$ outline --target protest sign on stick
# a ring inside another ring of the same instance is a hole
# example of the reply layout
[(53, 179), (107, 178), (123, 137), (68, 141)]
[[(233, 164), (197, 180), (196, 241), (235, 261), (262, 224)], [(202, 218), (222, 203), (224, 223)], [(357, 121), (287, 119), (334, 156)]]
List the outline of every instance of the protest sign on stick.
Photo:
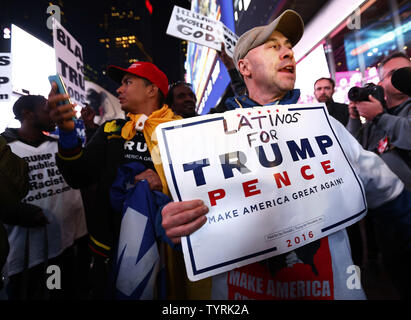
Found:
[(0, 53), (0, 101), (9, 101), (12, 93), (12, 87), (11, 76), (12, 72), (11, 65), (11, 53)]
[(174, 6), (170, 19), (166, 33), (175, 37), (209, 47), (218, 51), (221, 51), (221, 43), (224, 42), (227, 54), (232, 58), (234, 48), (238, 38), (233, 32), (220, 21), (208, 17), (177, 6)]
[(57, 73), (61, 75), (73, 102), (83, 107), (86, 101), (83, 61), (83, 54), (82, 47), (76, 40), (57, 20), (53, 19), (53, 41), (56, 57), (56, 61)]

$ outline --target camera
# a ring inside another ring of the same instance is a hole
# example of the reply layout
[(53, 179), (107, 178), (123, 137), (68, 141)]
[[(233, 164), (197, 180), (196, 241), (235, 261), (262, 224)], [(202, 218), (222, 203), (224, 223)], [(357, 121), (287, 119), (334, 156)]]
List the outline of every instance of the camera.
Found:
[(380, 101), (383, 106), (385, 106), (384, 90), (381, 86), (373, 84), (374, 83), (369, 83), (362, 87), (353, 87), (349, 90), (348, 95), (349, 100), (355, 102), (365, 101), (369, 101), (369, 100), (368, 96), (371, 95), (375, 98)]

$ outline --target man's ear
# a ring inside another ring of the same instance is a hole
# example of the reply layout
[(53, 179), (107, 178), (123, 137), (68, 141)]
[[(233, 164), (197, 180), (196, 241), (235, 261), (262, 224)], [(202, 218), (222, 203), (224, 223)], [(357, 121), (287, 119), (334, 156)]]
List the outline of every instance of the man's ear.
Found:
[(155, 86), (155, 84), (153, 84), (153, 83), (148, 86), (147, 87), (148, 93), (150, 97), (155, 97), (157, 94), (159, 90), (159, 89), (156, 84)]
[(245, 59), (240, 59), (238, 62), (238, 69), (240, 73), (243, 77), (247, 77), (250, 76), (251, 72), (249, 62), (247, 58), (243, 58)]
[(31, 111), (27, 109), (23, 109), (21, 112), (22, 120), (27, 120), (32, 118), (33, 116), (33, 111)]

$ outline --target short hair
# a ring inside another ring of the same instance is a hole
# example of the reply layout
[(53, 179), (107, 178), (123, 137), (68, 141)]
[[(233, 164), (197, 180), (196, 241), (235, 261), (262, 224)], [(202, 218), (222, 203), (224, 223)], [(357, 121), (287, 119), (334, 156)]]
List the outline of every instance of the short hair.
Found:
[[(163, 92), (158, 88), (158, 98), (157, 100), (159, 108), (161, 108), (164, 104), (165, 98)], [(137, 77), (141, 78), (144, 82), (146, 86), (153, 84), (151, 81), (145, 78), (137, 76)], [(155, 86), (159, 87), (157, 85)]]
[(182, 81), (179, 81), (172, 83), (169, 87), (168, 93), (165, 102), (170, 108), (173, 105), (174, 101), (174, 93), (175, 89), (179, 86), (184, 86), (190, 88), (192, 91), (192, 85), (189, 83)]
[(332, 85), (332, 89), (336, 88), (335, 87), (335, 81), (331, 78), (323, 77), (318, 79), (317, 79), (314, 84), (314, 89), (315, 87), (315, 86), (318, 81), (325, 80), (329, 81)]
[(40, 105), (44, 104), (48, 101), (47, 100), (44, 96), (38, 95), (24, 95), (26, 96), (22, 96), (14, 103), (13, 108), (13, 112), (17, 120), (22, 121), (23, 119), (23, 110), (27, 110), (33, 112), (36, 107)]
[(409, 60), (411, 59), (404, 53), (400, 51), (394, 51), (382, 59), (379, 65), (378, 70), (378, 71), (380, 78), (382, 77), (381, 72), (383, 66), (391, 60), (395, 58), (403, 58)]
[(165, 98), (163, 93), (159, 88), (158, 95), (158, 102), (160, 109), (164, 104), (165, 102)]
[(381, 68), (389, 61), (395, 58), (404, 58), (408, 60), (410, 59), (406, 54), (400, 51), (397, 51), (393, 52), (381, 60), (379, 68)]

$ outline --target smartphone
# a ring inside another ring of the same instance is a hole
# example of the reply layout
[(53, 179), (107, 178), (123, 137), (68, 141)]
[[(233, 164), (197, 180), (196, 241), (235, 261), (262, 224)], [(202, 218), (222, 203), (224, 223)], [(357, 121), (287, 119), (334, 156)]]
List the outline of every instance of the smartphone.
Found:
[[(66, 87), (62, 78), (59, 74), (55, 74), (57, 75), (52, 75), (48, 77), (50, 84), (52, 84), (52, 82), (56, 82), (58, 90), (57, 90), (59, 94), (68, 94)], [(69, 99), (59, 102), (58, 105), (72, 104), (70, 97)]]

